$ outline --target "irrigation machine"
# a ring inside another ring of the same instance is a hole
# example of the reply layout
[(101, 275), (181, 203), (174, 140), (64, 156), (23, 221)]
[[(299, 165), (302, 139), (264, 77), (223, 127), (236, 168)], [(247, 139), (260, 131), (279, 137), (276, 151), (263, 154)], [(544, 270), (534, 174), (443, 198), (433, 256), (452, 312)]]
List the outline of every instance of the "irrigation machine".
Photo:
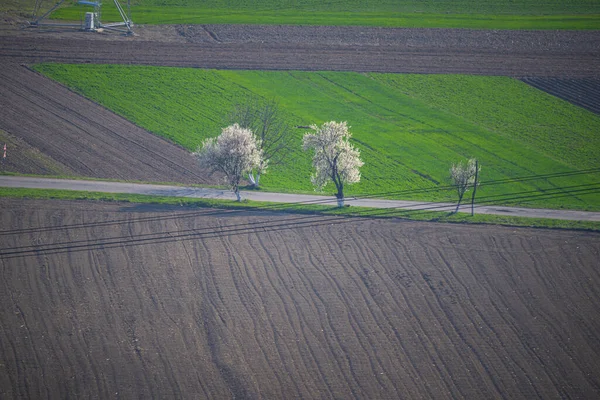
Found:
[(130, 4), (130, 0), (127, 1), (125, 6), (121, 0), (112, 0), (121, 18), (120, 22), (103, 23), (101, 17), (101, 12), (102, 4), (101, 0), (76, 0), (74, 3), (78, 5), (91, 7), (92, 11), (83, 13), (80, 24), (72, 23), (60, 23), (46, 22), (47, 18), (64, 3), (71, 0), (59, 0), (51, 7), (47, 11), (43, 11), (48, 1), (44, 0), (36, 0), (33, 13), (33, 20), (30, 22), (30, 26), (35, 27), (47, 26), (54, 27), (68, 27), (77, 28), (88, 31), (94, 31), (109, 30), (121, 32), (127, 34), (132, 34), (133, 21), (131, 21)]

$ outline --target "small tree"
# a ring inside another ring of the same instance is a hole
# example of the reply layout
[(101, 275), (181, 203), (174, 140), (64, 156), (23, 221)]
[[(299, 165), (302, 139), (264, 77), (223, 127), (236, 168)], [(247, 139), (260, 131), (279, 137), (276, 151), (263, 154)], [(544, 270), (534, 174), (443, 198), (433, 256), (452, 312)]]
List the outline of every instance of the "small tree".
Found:
[(344, 205), (344, 185), (360, 182), (360, 175), (359, 168), (365, 164), (360, 159), (360, 152), (349, 141), (351, 135), (345, 122), (340, 123), (332, 121), (323, 124), (320, 128), (312, 124), (311, 129), (316, 133), (306, 133), (303, 138), (303, 148), (305, 151), (309, 149), (314, 149), (313, 164), (315, 171), (311, 177), (311, 181), (317, 190), (321, 190), (330, 182), (334, 183), (337, 191), (336, 196), (339, 208)]
[(259, 140), (259, 147), (263, 153), (263, 160), (264, 164), (259, 165), (254, 169), (248, 172), (248, 178), (253, 187), (259, 187), (260, 177), (266, 168), (266, 161), (270, 165), (277, 165), (283, 163), (287, 158), (291, 150), (290, 144), (294, 134), (292, 126), (286, 120), (277, 102), (274, 100), (265, 101), (256, 97), (252, 97), (242, 103), (237, 103), (228, 118), (229, 123), (238, 123), (241, 127), (250, 129), (255, 133)]
[(266, 163), (263, 159), (262, 152), (259, 148), (259, 142), (251, 130), (241, 127), (237, 124), (233, 124), (223, 129), (221, 135), (215, 138), (209, 138), (203, 141), (194, 154), (202, 167), (221, 172), (225, 175), (226, 182), (236, 196), (238, 202), (242, 199), (239, 193), (239, 184), (244, 174), (260, 165), (266, 168)]
[(458, 196), (458, 201), (454, 213), (458, 212), (462, 200), (464, 195), (469, 189), (471, 186), (475, 190), (477, 183), (475, 179), (481, 169), (476, 159), (469, 159), (465, 166), (462, 162), (452, 165), (450, 172), (453, 186), (456, 188)]

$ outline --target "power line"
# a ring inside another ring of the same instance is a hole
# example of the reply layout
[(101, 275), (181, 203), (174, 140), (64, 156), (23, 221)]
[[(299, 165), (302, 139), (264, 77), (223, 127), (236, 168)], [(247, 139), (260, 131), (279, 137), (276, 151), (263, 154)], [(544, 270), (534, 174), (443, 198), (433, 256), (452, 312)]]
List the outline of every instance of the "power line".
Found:
[[(317, 226), (328, 224), (336, 224), (352, 220), (345, 215), (335, 216), (310, 215), (291, 218), (282, 221), (278, 220), (274, 221), (250, 222), (242, 224), (232, 224), (218, 227), (193, 228), (182, 230), (124, 236), (118, 236), (105, 238), (62, 242), (45, 245), (32, 245), (0, 250), (0, 255), (3, 259), (35, 255), (39, 253), (48, 254), (54, 254), (64, 252), (89, 250), (97, 248), (110, 248), (123, 246), (162, 243), (177, 240), (191, 240), (195, 238), (208, 238), (250, 233)], [(537, 197), (554, 198), (571, 195), (575, 193), (581, 194), (600, 193), (600, 184), (593, 185), (578, 185), (572, 186), (573, 190), (553, 193), (541, 193), (534, 191), (530, 191), (508, 194), (503, 201), (531, 199)], [(406, 213), (415, 212), (435, 211), (443, 208), (447, 208), (449, 204), (431, 203), (421, 203), (427, 207), (416, 210), (410, 210), (398, 208), (381, 209), (380, 213), (375, 214), (370, 210), (359, 210), (351, 216), (359, 216), (367, 213), (371, 216), (383, 216), (391, 214), (397, 215), (399, 211)], [(481, 207), (486, 204), (477, 204), (476, 207)], [(493, 198), (486, 201), (493, 202)]]
[[(487, 186), (532, 180), (544, 179), (596, 173), (600, 172), (600, 168), (547, 174), (532, 175), (513, 178), (508, 178), (482, 182), (481, 186)], [(76, 224), (56, 226), (51, 226), (0, 231), (0, 236), (31, 232), (39, 232), (79, 228), (84, 228), (92, 226), (109, 226), (115, 224), (121, 224), (131, 222), (128, 218), (127, 220), (119, 220), (103, 221), (90, 224)], [(137, 221), (158, 221), (172, 219), (178, 219), (189, 216), (194, 217), (200, 215), (205, 216), (216, 215), (225, 213), (229, 214), (234, 213), (245, 212), (249, 208), (242, 208), (233, 210), (196, 211), (175, 216), (165, 216), (145, 217), (137, 219)], [(281, 204), (282, 203), (264, 205), (250, 208), (258, 211), (267, 210), (283, 211), (287, 208), (291, 208), (303, 205), (317, 205), (325, 203), (330, 203), (332, 199), (321, 199), (317, 200), (309, 200), (291, 203)], [(454, 189), (453, 185), (422, 189), (413, 189), (391, 192), (383, 192), (361, 196), (355, 196), (352, 198), (358, 200), (390, 196), (390, 195), (423, 193), (448, 189)], [(513, 196), (520, 193), (539, 193), (539, 190), (520, 192), (509, 194), (502, 194), (479, 197), (478, 204), (486, 203), (490, 203), (494, 201), (503, 202), (520, 198), (506, 198), (506, 196)], [(563, 190), (583, 186), (577, 185), (575, 186), (559, 187), (543, 190), (547, 193), (552, 190)], [(435, 211), (438, 207), (439, 202), (424, 202), (413, 206), (426, 205), (431, 205)], [(581, 194), (573, 192), (566, 195)], [(448, 206), (440, 206), (445, 208)]]

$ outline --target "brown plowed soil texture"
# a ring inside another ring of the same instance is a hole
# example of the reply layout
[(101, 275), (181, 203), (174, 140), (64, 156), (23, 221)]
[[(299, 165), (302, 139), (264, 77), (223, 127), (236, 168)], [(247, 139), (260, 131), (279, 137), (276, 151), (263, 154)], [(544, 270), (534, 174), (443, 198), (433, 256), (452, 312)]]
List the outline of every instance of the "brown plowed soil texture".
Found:
[(0, 398), (152, 398), (345, 399), (450, 398), (597, 399), (600, 395), (600, 239), (597, 233), (453, 225), (386, 220), (225, 211), (137, 205), (1, 199), (0, 258)]
[(44, 30), (32, 28), (18, 30), (11, 26), (1, 29), (0, 53), (5, 60), (30, 63), (43, 61), (85, 63), (115, 63), (237, 69), (328, 70), (412, 73), (460, 73), (517, 76), (598, 76), (600, 68), (600, 31), (506, 31), (451, 29), (404, 29), (353, 27), (314, 27), (226, 25), (167, 25), (135, 27), (136, 36), (125, 37), (110, 33), (90, 33), (53, 29)]
[(600, 78), (555, 78), (533, 77), (528, 77), (521, 80), (530, 85), (562, 99), (584, 108), (599, 115), (600, 113)]
[[(21, 65), (5, 63), (0, 65), (0, 128), (25, 142), (64, 167), (68, 174), (90, 177), (163, 182), (207, 183), (215, 180), (211, 175), (199, 168), (196, 161), (188, 151), (149, 133), (121, 117)], [(22, 165), (18, 172), (46, 173), (46, 169), (37, 167), (33, 165)]]

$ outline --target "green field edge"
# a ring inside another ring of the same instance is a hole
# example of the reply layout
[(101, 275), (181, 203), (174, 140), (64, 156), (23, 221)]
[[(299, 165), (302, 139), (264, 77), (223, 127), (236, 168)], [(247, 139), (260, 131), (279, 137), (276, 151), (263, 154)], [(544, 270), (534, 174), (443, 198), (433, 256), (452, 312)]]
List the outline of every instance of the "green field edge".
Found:
[(391, 218), (415, 221), (445, 223), (497, 225), (515, 227), (559, 229), (600, 232), (600, 222), (590, 221), (576, 221), (477, 214), (473, 216), (463, 213), (457, 214), (446, 212), (392, 209), (394, 210), (363, 207), (347, 207), (339, 208), (335, 206), (287, 204), (245, 200), (241, 202), (233, 200), (211, 199), (201, 199), (130, 194), (47, 189), (4, 188), (0, 193), (0, 197), (39, 200), (97, 201), (102, 202), (117, 202), (185, 207), (206, 208), (240, 211), (261, 211), (361, 218)]
[[(141, 6), (132, 8), (132, 20), (134, 24), (153, 25), (182, 24), (231, 24), (276, 25), (339, 26), (366, 26), (392, 28), (452, 28), (518, 30), (600, 30), (600, 14), (548, 14), (544, 15), (502, 14), (433, 13), (365, 11), (350, 12), (338, 11), (325, 11), (301, 12), (292, 9), (266, 10), (206, 9), (194, 7), (156, 7)], [(60, 20), (81, 21), (85, 12), (90, 11), (81, 7), (64, 7), (54, 12), (50, 18)], [(103, 11), (102, 18), (103, 22), (118, 22), (122, 20), (115, 10), (108, 9)]]

